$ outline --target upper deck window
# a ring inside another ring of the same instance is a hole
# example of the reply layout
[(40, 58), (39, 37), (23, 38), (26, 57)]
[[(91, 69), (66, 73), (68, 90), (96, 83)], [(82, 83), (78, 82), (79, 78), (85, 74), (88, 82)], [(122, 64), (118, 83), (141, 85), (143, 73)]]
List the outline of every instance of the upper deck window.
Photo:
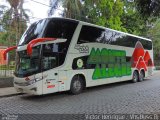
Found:
[(70, 41), (71, 40), (76, 28), (78, 24), (78, 22), (76, 21), (64, 19), (49, 19), (49, 22), (46, 28), (44, 33), (44, 37), (59, 38), (67, 39), (67, 41)]
[(28, 43), (32, 40), (38, 38), (42, 32), (44, 25), (44, 24), (46, 20), (40, 20), (40, 21), (33, 23), (26, 31), (21, 38), (20, 43), (19, 41), (19, 45), (24, 45)]
[(70, 43), (71, 39), (78, 24), (78, 22), (73, 20), (58, 18), (46, 18), (48, 19), (44, 19), (34, 23), (29, 27), (23, 35), (19, 43), (19, 45), (23, 45), (27, 44), (32, 40), (40, 37), (44, 37), (59, 38), (63, 38), (68, 40), (66, 41)]
[(114, 45), (128, 47), (134, 48), (138, 40), (139, 41), (140, 41), (144, 48), (144, 49), (151, 50), (152, 48), (152, 42), (147, 40), (136, 37), (129, 35), (120, 32), (107, 29), (100, 28), (98, 27), (83, 25), (79, 36), (77, 44), (88, 43), (100, 43)]

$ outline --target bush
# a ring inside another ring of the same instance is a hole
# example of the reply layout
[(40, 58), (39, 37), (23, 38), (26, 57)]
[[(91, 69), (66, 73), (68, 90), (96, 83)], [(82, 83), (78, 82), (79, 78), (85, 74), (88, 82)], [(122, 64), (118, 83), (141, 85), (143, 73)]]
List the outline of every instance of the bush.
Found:
[(0, 70), (14, 70), (15, 69), (15, 65), (0, 65)]

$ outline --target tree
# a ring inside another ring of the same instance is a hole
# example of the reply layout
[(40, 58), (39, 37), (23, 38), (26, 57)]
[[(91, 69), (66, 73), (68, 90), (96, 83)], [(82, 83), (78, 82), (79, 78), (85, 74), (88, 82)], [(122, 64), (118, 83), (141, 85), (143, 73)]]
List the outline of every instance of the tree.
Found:
[(86, 0), (88, 1), (84, 1), (84, 6), (85, 12), (89, 22), (103, 26), (114, 29), (123, 31), (127, 31), (126, 30), (122, 25), (121, 17), (124, 11), (123, 10), (123, 2), (120, 1), (122, 0), (108, 0), (110, 1), (106, 0)]
[(147, 33), (148, 34), (148, 38), (149, 37), (152, 39), (153, 43), (154, 57), (155, 60), (159, 60), (160, 58), (160, 31), (159, 33), (160, 27), (160, 17), (155, 23), (153, 27), (151, 28), (150, 29)]
[[(29, 19), (23, 8), (23, 6), (24, 0), (6, 0), (6, 2), (8, 2), (10, 6), (10, 8), (5, 10), (6, 11), (3, 11), (2, 17), (0, 19), (0, 23), (2, 27), (2, 31), (0, 35), (0, 42), (2, 45), (9, 46), (17, 45), (20, 38), (20, 37), (24, 31), (26, 29), (27, 25), (26, 23)], [(10, 60), (15, 60), (15, 53), (12, 52), (10, 55)], [(4, 6), (0, 6), (1, 9)]]
[(51, 7), (48, 14), (50, 16), (54, 14), (55, 12), (56, 11), (60, 9), (60, 7), (61, 5), (64, 9), (60, 11), (63, 11), (62, 14), (63, 12), (62, 16), (66, 18), (79, 19), (81, 19), (82, 16), (81, 15), (82, 8), (82, 4), (80, 0), (50, 0)]
[(54, 14), (58, 7), (60, 2), (58, 1), (60, 0), (50, 0), (49, 2), (51, 6), (48, 13), (48, 17), (49, 16), (55, 15)]
[(123, 12), (124, 10), (122, 17), (121, 15), (122, 25), (123, 26), (126, 28), (127, 32), (133, 34), (138, 35), (142, 35), (147, 29), (146, 30), (147, 26), (146, 28), (146, 22), (145, 20), (137, 10), (136, 7), (136, 3), (133, 1), (127, 0), (123, 0), (124, 5), (123, 9), (124, 7)]
[(9, 36), (7, 32), (0, 32), (0, 46), (8, 46), (8, 41), (6, 41), (8, 37)]
[[(88, 22), (113, 29), (131, 33), (132, 34), (143, 36), (146, 36), (147, 31), (149, 28), (147, 27), (157, 19), (153, 16), (159, 15), (159, 11), (156, 14), (155, 11), (159, 10), (159, 3), (160, 0), (156, 1), (156, 0), (109, 0), (60, 0), (54, 1), (56, 0), (51, 0), (52, 6), (54, 6), (50, 9), (56, 11), (58, 6), (62, 5), (64, 9), (63, 13), (64, 17), (66, 17), (80, 20)], [(149, 11), (151, 12), (147, 12), (147, 10)]]
[(64, 8), (64, 17), (68, 18), (79, 19), (81, 18), (81, 13), (82, 5), (80, 1), (81, 0), (63, 0), (62, 3), (62, 4)]
[(156, 16), (160, 16), (160, 0), (135, 0), (136, 5), (137, 9), (146, 20), (148, 17)]
[[(26, 21), (30, 19), (29, 18), (25, 12), (25, 9), (24, 11), (23, 6), (24, 0), (6, 0), (6, 2), (8, 2), (10, 6), (10, 8), (5, 11), (3, 11), (3, 16), (1, 17), (0, 22), (3, 28), (3, 32), (4, 34), (2, 35), (6, 36), (7, 34), (7, 37), (6, 37), (2, 37), (4, 41), (8, 41), (9, 44), (7, 45), (9, 46), (17, 44), (18, 40), (19, 42), (20, 37), (26, 28), (27, 26)], [(0, 6), (1, 9), (4, 6)], [(8, 39), (6, 40), (4, 40), (4, 38)]]

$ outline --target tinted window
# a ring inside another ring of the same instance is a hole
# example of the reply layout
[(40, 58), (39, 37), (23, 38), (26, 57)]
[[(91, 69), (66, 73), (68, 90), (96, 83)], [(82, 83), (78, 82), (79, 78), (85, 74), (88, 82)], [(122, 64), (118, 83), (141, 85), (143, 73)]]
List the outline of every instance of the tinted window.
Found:
[(152, 42), (150, 41), (145, 40), (138, 38), (127, 35), (123, 33), (118, 32), (111, 30), (98, 28), (90, 26), (82, 26), (82, 27), (78, 41), (78, 44), (85, 43), (93, 42), (97, 42), (106, 44), (117, 45), (126, 47), (130, 47), (134, 48), (138, 40), (139, 41), (140, 41), (144, 48), (145, 49), (151, 50), (152, 48)]
[(37, 46), (33, 48), (33, 52), (32, 56), (28, 56), (27, 52), (26, 50), (22, 51), (19, 51), (17, 55), (18, 55), (16, 61), (16, 66), (15, 75), (19, 77), (25, 77), (30, 75), (35, 74), (39, 72), (40, 72), (40, 65), (39, 67), (40, 61), (40, 54), (39, 56), (40, 50), (40, 46)]
[(45, 33), (44, 37), (59, 38), (63, 38), (68, 40), (66, 41), (70, 41), (71, 40), (77, 26), (78, 22), (76, 21), (61, 19), (50, 19), (50, 20), (45, 31)]
[(19, 45), (23, 45), (28, 43), (32, 40), (38, 38), (41, 33), (44, 26), (45, 20), (40, 20), (40, 21), (33, 23), (26, 31), (23, 35), (19, 43)]
[(103, 34), (104, 29), (97, 28), (95, 27), (87, 26), (83, 26), (81, 30), (80, 35), (78, 40), (78, 44), (85, 43), (94, 42), (98, 42), (99, 38), (104, 35)]
[(152, 48), (152, 42), (150, 41), (145, 40), (141, 39), (140, 41), (145, 49), (151, 50)]
[(48, 19), (50, 20), (46, 28), (44, 36), (44, 37), (59, 38), (66, 39), (68, 40), (64, 43), (61, 43), (65, 45), (63, 45), (67, 52), (69, 46), (74, 33), (76, 28), (78, 24), (78, 22), (77, 21), (62, 19)]
[(66, 51), (65, 47), (63, 43), (50, 43), (52, 44), (47, 44), (43, 45), (43, 50), (42, 54), (43, 52), (42, 59), (42, 63), (41, 61), (42, 65), (42, 71), (48, 70), (59, 66), (63, 64), (66, 56)]
[(113, 42), (112, 40), (110, 44), (114, 45), (118, 45), (128, 47), (133, 47), (134, 49), (136, 42), (139, 40), (137, 38), (129, 36), (124, 36), (126, 35), (119, 37), (117, 37)]
[[(83, 57), (74, 58), (72, 64), (72, 69), (94, 69), (96, 65), (94, 64), (87, 64), (87, 61), (89, 56), (81, 56)], [(83, 61), (82, 67), (79, 67), (78, 63), (80, 59), (82, 61)]]
[(144, 49), (151, 50), (152, 48), (152, 42), (147, 40), (145, 40), (138, 38), (130, 36), (122, 36), (124, 37), (120, 37), (115, 40), (117, 41), (113, 41), (109, 44), (123, 46), (127, 47), (131, 47), (134, 48), (136, 44), (138, 41), (141, 42), (142, 46), (143, 44)]

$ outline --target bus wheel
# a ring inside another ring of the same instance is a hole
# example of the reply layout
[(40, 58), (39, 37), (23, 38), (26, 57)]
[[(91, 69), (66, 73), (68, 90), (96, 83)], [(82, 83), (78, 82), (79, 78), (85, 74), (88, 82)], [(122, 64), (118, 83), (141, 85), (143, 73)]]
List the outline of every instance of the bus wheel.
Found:
[(83, 79), (82, 78), (78, 76), (74, 76), (71, 82), (70, 93), (75, 95), (81, 93), (83, 90), (84, 86)]
[(132, 79), (132, 82), (135, 83), (138, 81), (139, 77), (138, 72), (136, 71), (134, 71)]
[(141, 70), (139, 76), (139, 82), (142, 82), (144, 79), (145, 75), (143, 70)]

